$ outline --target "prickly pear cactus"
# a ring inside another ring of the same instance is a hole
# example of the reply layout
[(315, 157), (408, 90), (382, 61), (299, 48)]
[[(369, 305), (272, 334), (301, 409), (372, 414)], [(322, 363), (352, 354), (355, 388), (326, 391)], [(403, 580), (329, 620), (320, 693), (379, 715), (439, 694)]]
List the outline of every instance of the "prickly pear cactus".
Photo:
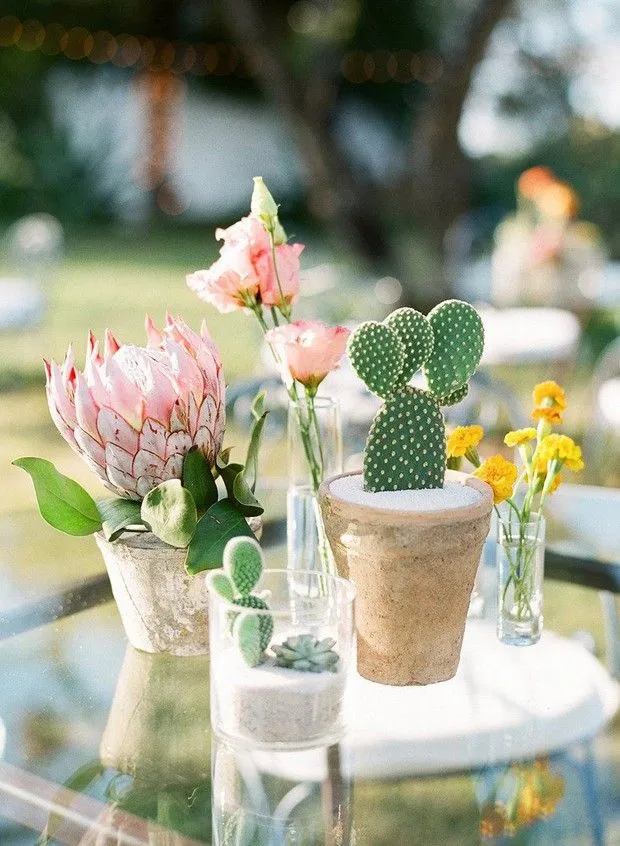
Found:
[[(442, 487), (445, 473), (445, 426), (440, 407), (456, 404), (467, 394), (469, 380), (475, 371), (483, 352), (484, 334), (481, 319), (473, 307), (457, 299), (438, 304), (426, 317), (412, 308), (399, 308), (382, 323), (373, 321), (362, 324), (350, 337), (348, 353), (352, 366), (370, 390), (385, 400), (371, 425), (364, 457), (364, 489), (371, 491), (388, 491)], [(428, 388), (423, 391), (407, 384), (420, 368), (424, 370)]]
[(226, 545), (223, 556), (223, 569), (232, 581), (239, 594), (248, 595), (259, 581), (263, 567), (263, 557), (261, 549), (257, 541), (246, 537), (241, 536), (232, 539)]
[[(264, 564), (263, 554), (257, 540), (245, 537), (236, 537), (227, 543), (224, 552), (224, 571), (209, 573), (209, 587), (227, 601), (242, 608), (258, 610), (268, 610), (268, 605), (264, 598), (251, 593), (260, 580)], [(230, 613), (230, 625), (243, 659), (251, 666), (256, 666), (262, 659), (272, 637), (274, 625), (270, 614)], [(259, 651), (259, 659), (255, 660), (257, 647)]]

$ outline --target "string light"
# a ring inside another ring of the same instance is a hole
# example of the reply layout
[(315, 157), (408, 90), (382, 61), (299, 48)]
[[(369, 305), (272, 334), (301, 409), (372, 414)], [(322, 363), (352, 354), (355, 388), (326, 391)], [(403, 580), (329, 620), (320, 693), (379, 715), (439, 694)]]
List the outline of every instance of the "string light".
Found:
[[(260, 57), (254, 56), (242, 61), (239, 51), (234, 45), (201, 43), (195, 44), (169, 42), (162, 39), (124, 33), (116, 36), (106, 31), (89, 32), (86, 28), (79, 26), (67, 30), (59, 23), (44, 24), (35, 20), (20, 21), (17, 17), (11, 15), (0, 18), (0, 47), (16, 47), (26, 51), (39, 50), (47, 56), (62, 55), (76, 61), (87, 59), (95, 64), (112, 64), (120, 68), (138, 67), (154, 72), (171, 70), (177, 74), (190, 73), (199, 76), (209, 75), (224, 76), (235, 74), (245, 77), (255, 75), (259, 70)], [(377, 49), (373, 51), (353, 50), (344, 54), (340, 67), (342, 76), (352, 84), (396, 82), (403, 85), (415, 81), (428, 85), (436, 83), (443, 75), (444, 67), (441, 55), (432, 51), (422, 51), (418, 53), (403, 49), (395, 51)], [(313, 5), (309, 3), (297, 3), (300, 8)]]

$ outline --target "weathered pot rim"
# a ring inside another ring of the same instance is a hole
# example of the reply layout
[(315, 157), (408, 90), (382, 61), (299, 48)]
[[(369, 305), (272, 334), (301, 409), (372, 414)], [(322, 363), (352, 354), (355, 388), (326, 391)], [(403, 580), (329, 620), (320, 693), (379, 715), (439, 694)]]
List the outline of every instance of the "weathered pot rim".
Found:
[(182, 549), (170, 546), (149, 531), (131, 532), (123, 532), (115, 541), (110, 541), (104, 537), (104, 533), (100, 531), (95, 533), (97, 543), (112, 546), (123, 546), (136, 549), (158, 550), (167, 549), (165, 550), (186, 551), (186, 548)]
[(345, 519), (363, 521), (371, 519), (373, 523), (386, 525), (405, 524), (414, 524), (427, 526), (453, 524), (458, 524), (487, 516), (493, 508), (493, 492), (491, 487), (480, 479), (459, 471), (447, 470), (445, 480), (468, 486), (480, 492), (481, 496), (478, 502), (450, 508), (425, 511), (416, 511), (375, 507), (350, 501), (334, 495), (330, 489), (332, 483), (340, 478), (363, 475), (361, 471), (351, 471), (328, 478), (321, 485), (318, 496), (321, 503), (327, 503)]

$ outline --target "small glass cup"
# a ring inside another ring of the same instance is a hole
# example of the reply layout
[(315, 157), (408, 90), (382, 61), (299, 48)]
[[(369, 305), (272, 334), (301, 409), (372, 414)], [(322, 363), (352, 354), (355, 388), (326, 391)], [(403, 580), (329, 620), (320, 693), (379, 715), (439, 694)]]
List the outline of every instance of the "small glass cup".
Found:
[[(298, 749), (335, 743), (344, 732), (344, 694), (347, 675), (355, 657), (354, 603), (355, 589), (352, 583), (340, 577), (317, 572), (283, 569), (268, 569), (263, 571), (260, 582), (254, 593), (267, 603), (268, 610), (238, 605), (225, 599), (215, 590), (209, 590), (210, 651), (211, 661), (211, 719), (214, 732), (231, 741), (255, 747)], [(255, 631), (260, 632), (260, 662), (251, 667), (243, 653), (239, 626), (248, 618), (256, 618)], [(276, 646), (284, 648), (286, 666), (280, 666), (274, 650)]]
[(517, 520), (498, 520), (497, 551), (498, 591), (498, 606), (497, 633), (500, 640), (509, 645), (525, 646), (535, 644), (540, 638), (543, 628), (543, 590), (545, 534), (545, 518), (533, 512), (528, 523), (522, 523)]

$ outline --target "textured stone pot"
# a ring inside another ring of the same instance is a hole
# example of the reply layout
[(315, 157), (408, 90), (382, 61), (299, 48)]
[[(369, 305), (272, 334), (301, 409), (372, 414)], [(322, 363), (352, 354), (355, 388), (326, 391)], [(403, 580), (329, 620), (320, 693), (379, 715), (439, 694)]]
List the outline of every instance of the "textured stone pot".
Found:
[(326, 531), (340, 575), (353, 581), (357, 588), (356, 611), (358, 672), (368, 680), (391, 685), (422, 685), (448, 680), (454, 676), (458, 667), (469, 601), (484, 542), (488, 534), (493, 501), (491, 488), (486, 483), (462, 473), (447, 471), (446, 480), (471, 486), (482, 494), (476, 503), (449, 509), (430, 511), (400, 511), (357, 504), (334, 496), (330, 489), (334, 479), (328, 480), (320, 487), (319, 498)]
[[(102, 553), (114, 595), (128, 640), (137, 649), (152, 653), (167, 653), (179, 656), (198, 655), (208, 653), (209, 634), (208, 627), (208, 592), (204, 575), (190, 576), (184, 569), (186, 550), (168, 546), (150, 532), (132, 534), (127, 532), (112, 544), (99, 533), (95, 535), (97, 544)], [(248, 518), (248, 523), (258, 537), (262, 528), (261, 518)]]

